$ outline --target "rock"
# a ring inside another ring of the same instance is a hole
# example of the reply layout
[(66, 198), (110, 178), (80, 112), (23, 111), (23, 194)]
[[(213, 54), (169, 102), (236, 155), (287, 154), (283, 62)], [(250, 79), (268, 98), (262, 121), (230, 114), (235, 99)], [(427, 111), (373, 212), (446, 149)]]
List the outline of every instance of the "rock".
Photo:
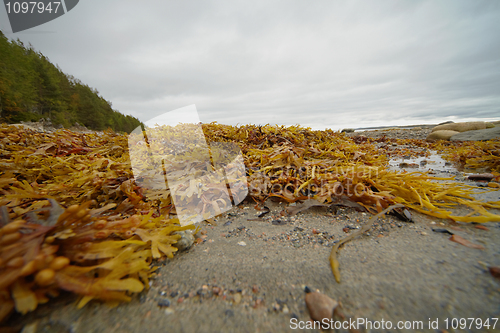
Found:
[(236, 305), (237, 305), (241, 302), (242, 298), (242, 295), (240, 293), (236, 293), (234, 296), (234, 302), (232, 302)]
[(451, 124), (455, 122), (452, 121), (447, 121), (437, 124), (438, 127), (438, 125)]
[(160, 307), (169, 307), (171, 304), (169, 300), (167, 299), (160, 299), (162, 300), (158, 301), (157, 305)]
[(173, 246), (178, 248), (179, 251), (183, 251), (188, 249), (193, 245), (194, 241), (194, 237), (191, 232), (190, 233), (188, 229), (184, 231), (178, 231), (171, 233), (173, 234), (177, 234), (181, 235), (181, 239), (178, 240), (177, 243), (172, 244)]
[(495, 126), (495, 125), (491, 123), (485, 122), (463, 122), (459, 123), (454, 123), (446, 124), (435, 126), (432, 130), (432, 132), (443, 130), (450, 130), (460, 132), (464, 132), (474, 130), (479, 130), (496, 127)]
[(449, 139), (452, 141), (478, 141), (491, 140), (496, 138), (500, 138), (500, 126), (497, 127), (479, 130), (468, 131), (463, 133), (459, 133), (454, 135)]
[(306, 294), (305, 300), (311, 319), (315, 321), (321, 321), (324, 319), (330, 320), (333, 316), (333, 312), (338, 305), (337, 301), (336, 301), (325, 295), (318, 292), (311, 292)]
[(353, 128), (345, 128), (344, 130), (343, 128), (341, 132), (344, 133), (351, 133), (355, 131)]
[(488, 267), (490, 274), (494, 277), (498, 279), (500, 279), (500, 268), (498, 267)]
[(438, 130), (440, 131), (431, 132), (426, 138), (427, 141), (442, 140), (448, 140), (453, 136), (460, 133), (461, 132), (450, 130)]
[(473, 174), (468, 176), (468, 179), (471, 180), (476, 180), (490, 181), (495, 177), (493, 174), (489, 173), (484, 173), (480, 174)]

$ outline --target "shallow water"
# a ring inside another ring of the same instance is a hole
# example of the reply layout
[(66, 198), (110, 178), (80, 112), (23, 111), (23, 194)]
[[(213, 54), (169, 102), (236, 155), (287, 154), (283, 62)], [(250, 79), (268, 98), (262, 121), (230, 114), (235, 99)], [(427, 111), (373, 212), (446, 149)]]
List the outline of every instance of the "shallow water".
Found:
[(441, 156), (434, 151), (431, 151), (431, 155), (427, 157), (403, 158), (390, 159), (389, 164), (389, 169), (393, 171), (404, 170), (409, 172), (416, 171), (428, 171), (447, 172), (447, 173), (459, 171), (453, 164), (441, 158)]

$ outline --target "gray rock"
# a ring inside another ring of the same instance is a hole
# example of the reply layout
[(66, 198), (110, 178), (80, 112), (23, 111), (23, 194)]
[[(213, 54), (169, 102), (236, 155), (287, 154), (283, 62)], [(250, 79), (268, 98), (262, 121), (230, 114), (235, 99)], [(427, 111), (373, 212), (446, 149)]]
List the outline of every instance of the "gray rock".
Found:
[(195, 239), (190, 230), (187, 230), (183, 231), (176, 231), (171, 234), (177, 234), (181, 235), (181, 239), (178, 240), (177, 243), (172, 244), (173, 246), (178, 248), (179, 251), (183, 251), (189, 249), (193, 244)]
[(450, 141), (480, 141), (491, 140), (496, 138), (500, 138), (500, 126), (497, 127), (479, 130), (475, 130), (464, 132), (451, 136)]

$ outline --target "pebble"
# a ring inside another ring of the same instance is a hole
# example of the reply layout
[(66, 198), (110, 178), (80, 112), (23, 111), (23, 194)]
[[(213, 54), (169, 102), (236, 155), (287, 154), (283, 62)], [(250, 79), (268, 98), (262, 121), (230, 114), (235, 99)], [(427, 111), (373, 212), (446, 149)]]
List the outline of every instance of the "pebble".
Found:
[(467, 178), (470, 180), (480, 180), (491, 181), (494, 177), (494, 175), (490, 173), (485, 173), (481, 174), (473, 174), (468, 176)]
[(321, 293), (317, 292), (311, 292), (306, 294), (305, 299), (306, 305), (308, 309), (311, 318), (315, 321), (321, 321), (324, 319), (330, 320), (332, 318), (334, 309), (338, 306), (338, 302)]
[(162, 300), (158, 301), (157, 305), (161, 307), (169, 307), (171, 303), (170, 302), (168, 299), (160, 299)]
[(192, 234), (189, 230), (184, 230), (186, 231), (176, 231), (171, 234), (177, 234), (181, 235), (181, 239), (178, 240), (173, 246), (177, 247), (179, 251), (183, 251), (189, 249), (193, 244), (195, 240), (194, 236)]
[(219, 287), (213, 287), (212, 290), (213, 294), (218, 296), (221, 292), (221, 288)]

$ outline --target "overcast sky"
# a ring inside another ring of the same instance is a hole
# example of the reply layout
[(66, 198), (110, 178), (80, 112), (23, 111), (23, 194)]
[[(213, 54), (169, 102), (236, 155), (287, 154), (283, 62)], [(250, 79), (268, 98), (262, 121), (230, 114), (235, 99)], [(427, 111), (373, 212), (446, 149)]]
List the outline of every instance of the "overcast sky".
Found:
[(0, 27), (9, 38), (18, 38), (26, 44), (30, 43), (65, 71), (99, 91), (102, 96), (113, 103), (113, 108), (145, 121), (169, 111), (195, 104), (201, 121), (234, 124), (299, 124), (317, 129), (434, 123), (449, 120), (500, 119), (500, 1), (493, 0), (449, 1), (368, 1), (290, 1), (173, 1), (81, 0), (74, 9), (55, 20), (23, 32), (12, 34), (4, 7), (0, 8)]

